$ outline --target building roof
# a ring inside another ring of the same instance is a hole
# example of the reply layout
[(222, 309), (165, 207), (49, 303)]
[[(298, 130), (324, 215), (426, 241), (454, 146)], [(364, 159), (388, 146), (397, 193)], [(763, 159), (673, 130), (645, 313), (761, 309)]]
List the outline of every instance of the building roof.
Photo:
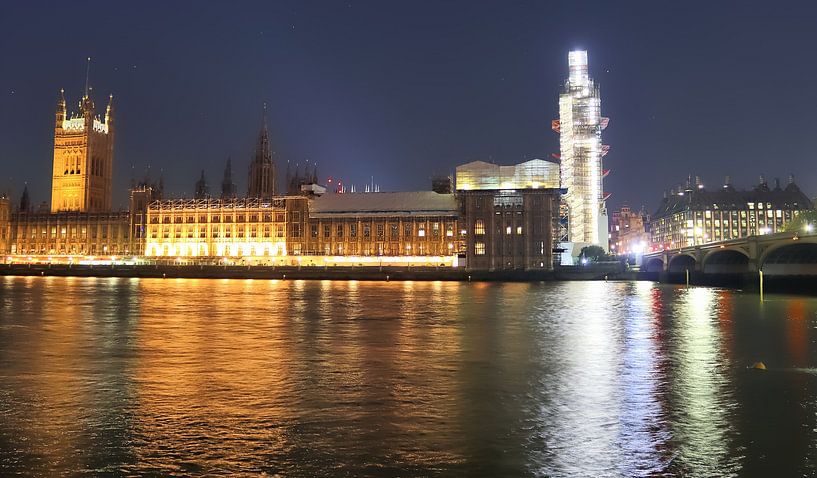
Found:
[(458, 211), (456, 199), (453, 194), (441, 194), (431, 191), (414, 191), (410, 192), (345, 193), (341, 194), (328, 194), (309, 200), (309, 207), (310, 217), (347, 217), (370, 216), (432, 216), (455, 215)]
[(515, 165), (503, 166), (481, 161), (476, 161), (456, 167), (456, 190), (487, 190), (560, 188), (560, 169), (559, 164), (539, 159), (535, 159)]
[(684, 191), (664, 198), (655, 214), (654, 219), (662, 217), (687, 210), (705, 210), (710, 209), (733, 210), (749, 210), (748, 203), (763, 203), (765, 209), (798, 210), (813, 209), (812, 203), (804, 193), (792, 182), (783, 189), (778, 187), (771, 189), (764, 183), (751, 190), (736, 190), (729, 185), (717, 190), (697, 189), (688, 188)]

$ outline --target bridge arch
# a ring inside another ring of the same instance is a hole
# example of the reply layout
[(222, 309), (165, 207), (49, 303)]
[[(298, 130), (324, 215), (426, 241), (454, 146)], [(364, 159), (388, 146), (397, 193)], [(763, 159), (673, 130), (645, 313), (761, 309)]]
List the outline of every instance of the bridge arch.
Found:
[(759, 263), (765, 275), (813, 275), (817, 276), (817, 242), (812, 241), (793, 241), (780, 244), (771, 247), (764, 252)]
[(644, 271), (649, 272), (662, 272), (664, 269), (664, 262), (662, 258), (658, 257), (653, 257), (647, 259), (644, 264)]
[(693, 256), (686, 254), (679, 254), (674, 256), (669, 260), (668, 267), (668, 272), (682, 272), (686, 270), (694, 271), (696, 264), (696, 260)]
[(729, 249), (716, 249), (711, 251), (703, 258), (702, 269), (704, 273), (717, 274), (741, 274), (749, 272), (749, 257), (743, 250), (731, 248)]

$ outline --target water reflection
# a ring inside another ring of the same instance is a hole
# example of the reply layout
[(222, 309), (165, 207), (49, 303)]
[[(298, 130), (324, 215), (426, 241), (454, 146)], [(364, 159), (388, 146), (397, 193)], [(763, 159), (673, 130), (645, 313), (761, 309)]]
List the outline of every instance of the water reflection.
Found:
[[(260, 473), (290, 475), (695, 476), (768, 474), (777, 469), (800, 475), (813, 471), (817, 421), (815, 357), (810, 345), (817, 304), (814, 299), (773, 297), (761, 307), (755, 296), (718, 290), (638, 283), (590, 282), (527, 284), (412, 282), (92, 279), (40, 277), (0, 279), (0, 473), (68, 474), (93, 473), (166, 475)], [(770, 364), (769, 374), (751, 374), (744, 366), (756, 356)]]
[(673, 403), (673, 418), (671, 427), (677, 447), (676, 455), (672, 467), (682, 475), (715, 476), (735, 476), (739, 470), (740, 455), (729, 456), (733, 431), (728, 413), (735, 405), (728, 386), (727, 361), (721, 354), (718, 316), (724, 294), (710, 288), (694, 287), (683, 289), (675, 305), (673, 330), (677, 336), (673, 343), (675, 360), (671, 381), (671, 399)]

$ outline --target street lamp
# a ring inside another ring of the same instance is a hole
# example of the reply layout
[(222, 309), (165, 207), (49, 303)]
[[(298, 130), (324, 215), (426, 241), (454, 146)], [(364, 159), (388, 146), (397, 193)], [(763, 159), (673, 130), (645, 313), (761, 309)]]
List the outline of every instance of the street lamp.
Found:
[(805, 231), (808, 233), (814, 232), (813, 231), (814, 227), (813, 224), (809, 223), (806, 223), (804, 227)]

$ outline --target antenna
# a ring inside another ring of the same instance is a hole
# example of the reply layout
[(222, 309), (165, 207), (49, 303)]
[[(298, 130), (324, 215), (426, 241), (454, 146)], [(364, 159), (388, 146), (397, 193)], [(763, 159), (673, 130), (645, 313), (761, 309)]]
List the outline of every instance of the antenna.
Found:
[(86, 73), (85, 92), (85, 98), (88, 98), (89, 94), (89, 72), (90, 70), (91, 56), (87, 57)]

